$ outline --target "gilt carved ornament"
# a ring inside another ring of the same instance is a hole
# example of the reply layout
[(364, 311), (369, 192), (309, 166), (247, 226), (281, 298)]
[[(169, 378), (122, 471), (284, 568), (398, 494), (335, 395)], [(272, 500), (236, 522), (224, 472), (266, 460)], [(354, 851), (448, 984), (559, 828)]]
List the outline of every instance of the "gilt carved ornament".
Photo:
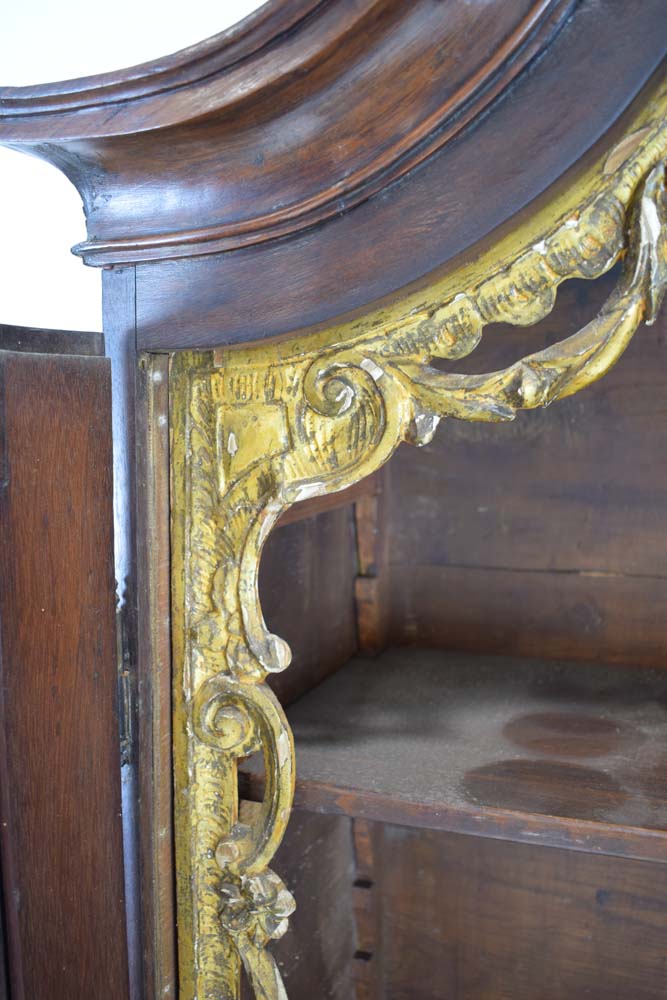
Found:
[[(290, 648), (265, 627), (258, 596), (257, 577), (262, 545), (279, 515), (298, 500), (344, 489), (381, 467), (401, 441), (426, 444), (443, 418), (483, 421), (513, 420), (518, 410), (548, 405), (593, 383), (616, 362), (641, 323), (654, 321), (667, 285), (667, 203), (665, 177), (667, 91), (663, 89), (637, 118), (625, 138), (571, 188), (482, 259), (393, 308), (325, 332), (244, 348), (174, 354), (170, 375), (172, 440), (175, 802), (180, 984), (182, 1000), (230, 1000), (237, 997), (241, 963), (258, 998), (277, 1000), (287, 995), (267, 944), (284, 933), (295, 901), (269, 866), (288, 822), (294, 785), (293, 743), (287, 720), (264, 678), (289, 666)], [(491, 374), (465, 375), (437, 369), (431, 359), (457, 360), (473, 352), (487, 323), (533, 324), (551, 311), (559, 284), (568, 278), (597, 278), (622, 259), (622, 272), (615, 289), (593, 322), (563, 341)], [(236, 761), (257, 750), (264, 752), (266, 796), (251, 825), (239, 821)]]

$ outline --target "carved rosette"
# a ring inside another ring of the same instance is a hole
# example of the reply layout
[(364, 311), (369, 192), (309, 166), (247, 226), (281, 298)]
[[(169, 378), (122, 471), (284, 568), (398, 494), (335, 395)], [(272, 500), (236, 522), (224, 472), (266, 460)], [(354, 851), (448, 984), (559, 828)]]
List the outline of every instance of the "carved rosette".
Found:
[[(448, 298), (410, 309), (396, 319), (374, 317), (354, 326), (282, 344), (176, 355), (171, 362), (174, 652), (175, 656), (174, 727), (180, 983), (182, 1000), (232, 1000), (237, 997), (241, 962), (258, 998), (286, 997), (280, 976), (266, 944), (284, 933), (294, 900), (268, 865), (284, 833), (292, 802), (294, 775), (292, 736), (280, 706), (264, 681), (268, 672), (283, 670), (291, 657), (286, 643), (266, 630), (258, 597), (257, 578), (262, 545), (279, 515), (297, 500), (344, 489), (382, 466), (400, 442), (427, 443), (442, 418), (495, 421), (512, 419), (518, 409), (546, 405), (591, 384), (615, 363), (641, 321), (653, 322), (667, 285), (667, 242), (664, 158), (667, 142), (662, 125), (664, 94), (643, 123), (603, 165), (597, 192), (566, 210), (552, 227), (496, 269)], [(595, 320), (566, 340), (496, 373), (475, 376), (441, 372), (430, 365), (432, 358), (458, 359), (473, 351), (486, 324), (499, 321), (531, 324), (550, 312), (561, 280), (574, 277), (597, 278), (623, 257), (625, 266), (619, 284)], [(267, 774), (265, 802), (247, 825), (239, 819), (236, 766), (239, 759), (261, 749)]]

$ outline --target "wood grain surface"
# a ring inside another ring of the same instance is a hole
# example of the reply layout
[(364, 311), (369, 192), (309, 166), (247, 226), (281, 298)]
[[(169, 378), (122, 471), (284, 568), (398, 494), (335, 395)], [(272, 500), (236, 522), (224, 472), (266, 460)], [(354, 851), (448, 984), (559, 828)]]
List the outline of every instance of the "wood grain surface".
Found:
[[(318, 815), (295, 810), (290, 820), (289, 834), (276, 855), (276, 864), (291, 890), (298, 894), (299, 904), (290, 921), (291, 927), (287, 935), (274, 945), (274, 952), (290, 998), (326, 997), (330, 1000), (349, 1000), (352, 995), (352, 967), (356, 945), (355, 926), (352, 900), (355, 863), (350, 819), (342, 816)], [(242, 1000), (254, 1000), (245, 982), (241, 992)]]
[(137, 374), (137, 473), (138, 519), (142, 527), (138, 544), (138, 623), (137, 748), (139, 791), (139, 822), (141, 889), (141, 931), (145, 997), (177, 996), (175, 900), (173, 854), (173, 778), (171, 714), (172, 698), (170, 608), (170, 546), (168, 390), (168, 359), (166, 355), (140, 358)]
[(388, 1000), (544, 1000), (565, 1000), (569, 997), (596, 1000), (663, 1000), (667, 993), (663, 973), (665, 920), (667, 916), (667, 867), (632, 860), (584, 855), (562, 850), (390, 826), (377, 825), (374, 840), (378, 892), (382, 899), (381, 964), (382, 997)]
[(104, 335), (101, 331), (93, 332), (45, 329), (4, 324), (0, 324), (0, 350), (7, 351), (52, 354), (73, 354), (85, 356), (105, 355)]
[[(392, 641), (518, 655), (574, 658), (667, 667), (667, 632), (664, 609), (667, 599), (667, 536), (663, 528), (667, 503), (667, 478), (659, 457), (667, 447), (663, 400), (667, 316), (661, 316), (653, 327), (643, 327), (619, 364), (603, 380), (577, 396), (504, 425), (486, 426), (445, 421), (432, 443), (419, 451), (403, 445), (389, 464), (387, 492)], [(536, 349), (577, 329), (592, 317), (616, 280), (613, 273), (594, 283), (573, 282), (562, 287), (554, 313), (532, 329), (499, 326), (489, 329), (475, 354), (455, 366), (458, 371), (494, 371), (520, 356), (527, 348)]]
[[(333, 0), (313, 11), (310, 3), (274, 3), (274, 37), (266, 37), (266, 17), (260, 14), (259, 32), (248, 24), (246, 53), (233, 56), (234, 32), (220, 36), (217, 55), (196, 49), (161, 73), (137, 67), (125, 80), (80, 81), (77, 87), (3, 89), (0, 95), (0, 137), (29, 138), (35, 151), (60, 163), (83, 195), (90, 241), (82, 251), (88, 260), (102, 264), (171, 257), (176, 245), (181, 256), (233, 249), (302, 231), (381, 191), (451, 139), (495, 98), (552, 39), (576, 5), (570, 0), (489, 0), (482, 6), (451, 2), (445, 9), (427, 0), (405, 4), (398, 0)], [(150, 193), (140, 182), (148, 175), (154, 180)], [(95, 185), (88, 178), (94, 163)]]
[(516, 217), (571, 170), (578, 171), (599, 142), (609, 149), (625, 127), (624, 113), (661, 68), (667, 49), (662, 0), (645, 0), (640, 9), (621, 0), (490, 0), (486, 3), (380, 0), (337, 0), (314, 7), (311, 0), (275, 0), (244, 25), (189, 51), (148, 66), (96, 79), (20, 90), (4, 88), (0, 97), (0, 141), (20, 145), (56, 164), (78, 187), (86, 208), (88, 241), (78, 249), (92, 264), (137, 264), (136, 302), (139, 345), (152, 350), (205, 346), (270, 337), (339, 318), (409, 286), (420, 286), (502, 226), (516, 225)]
[(665, 918), (667, 914), (667, 867), (652, 863), (389, 824), (368, 822), (296, 810), (278, 856), (289, 887), (303, 902), (294, 915), (292, 929), (275, 947), (290, 998), (336, 1000), (546, 1000), (587, 997), (593, 1000), (662, 1000), (667, 994), (663, 974)]
[[(435, 650), (391, 649), (374, 659), (356, 658), (294, 704), (288, 713), (296, 741), (298, 807), (387, 822), (545, 844), (582, 851), (667, 861), (666, 757), (663, 744), (667, 698), (667, 675), (659, 670), (464, 655)], [(255, 756), (243, 765), (246, 794), (261, 797), (264, 765)]]
[(12, 1000), (87, 1000), (91, 997), (128, 998), (120, 794), (111, 496), (110, 376), (106, 359), (7, 353), (0, 355), (2, 385), (3, 471), (0, 505), (3, 569), (0, 579), (0, 626), (2, 638), (0, 722), (1, 753), (2, 875)]
[(287, 640), (293, 652), (293, 661), (287, 671), (269, 676), (271, 686), (283, 703), (288, 704), (338, 669), (358, 649), (354, 591), (357, 563), (352, 507), (348, 506), (281, 528), (269, 537), (260, 567), (260, 592), (264, 614), (269, 628), (278, 628), (280, 636)]

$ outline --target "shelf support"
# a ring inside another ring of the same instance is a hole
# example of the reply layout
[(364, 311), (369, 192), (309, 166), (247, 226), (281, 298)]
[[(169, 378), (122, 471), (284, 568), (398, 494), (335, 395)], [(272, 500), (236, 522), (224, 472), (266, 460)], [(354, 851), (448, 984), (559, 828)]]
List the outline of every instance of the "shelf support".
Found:
[[(444, 297), (441, 287), (343, 327), (282, 342), (173, 355), (170, 370), (174, 658), (174, 756), (180, 1000), (237, 1000), (241, 963), (258, 999), (279, 1000), (287, 995), (267, 944), (284, 933), (295, 901), (268, 866), (288, 823), (294, 787), (294, 744), (285, 716), (266, 682), (267, 674), (285, 669), (291, 660), (287, 643), (267, 630), (259, 603), (257, 578), (262, 547), (277, 518), (296, 501), (345, 489), (383, 466), (401, 441), (426, 445), (442, 418), (488, 421), (513, 420), (518, 409), (544, 406), (580, 390), (603, 375), (618, 359), (641, 321), (654, 321), (667, 285), (667, 210), (663, 161), (667, 152), (664, 123), (667, 98), (664, 89), (621, 143), (598, 164), (591, 189), (578, 188), (554, 208), (551, 224), (528, 242), (520, 229), (483, 273), (462, 272), (447, 279), (459, 290)], [(565, 340), (492, 374), (468, 375), (440, 371), (430, 364), (432, 358), (460, 359), (477, 347), (484, 325), (500, 321), (530, 325), (549, 313), (562, 280), (600, 276), (622, 258), (624, 263), (621, 280), (595, 320)], [(248, 824), (239, 815), (236, 762), (259, 749), (264, 755), (266, 790), (264, 803)]]

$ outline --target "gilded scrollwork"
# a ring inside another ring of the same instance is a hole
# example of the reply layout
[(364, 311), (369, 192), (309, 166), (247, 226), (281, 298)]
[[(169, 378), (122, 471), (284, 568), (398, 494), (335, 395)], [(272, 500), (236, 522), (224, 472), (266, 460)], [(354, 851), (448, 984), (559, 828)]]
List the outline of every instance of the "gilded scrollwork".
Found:
[[(344, 489), (382, 466), (402, 440), (423, 445), (443, 418), (492, 421), (513, 419), (518, 409), (547, 405), (594, 382), (615, 363), (641, 322), (653, 322), (667, 285), (667, 207), (663, 161), (667, 148), (664, 94), (643, 116), (618, 150), (601, 161), (592, 191), (578, 201), (575, 194), (537, 238), (500, 254), (496, 265), (474, 281), (465, 273), (447, 279), (459, 289), (446, 297), (441, 291), (337, 329), (269, 345), (174, 355), (171, 375), (175, 654), (174, 725), (180, 977), (182, 1000), (230, 1000), (237, 997), (241, 962), (258, 997), (274, 1000), (285, 996), (279, 972), (265, 944), (284, 933), (294, 903), (287, 889), (268, 866), (286, 828), (292, 800), (294, 776), (292, 737), (282, 710), (264, 680), (269, 672), (285, 669), (291, 656), (286, 643), (266, 629), (258, 596), (258, 567), (263, 544), (280, 513), (301, 499)], [(471, 376), (441, 371), (431, 365), (432, 358), (460, 359), (475, 349), (485, 325), (497, 321), (531, 325), (552, 309), (559, 283), (568, 278), (600, 276), (622, 258), (623, 277), (596, 319), (572, 336), (499, 372)], [(239, 821), (236, 761), (257, 749), (263, 751), (267, 776), (265, 801), (250, 825)]]

